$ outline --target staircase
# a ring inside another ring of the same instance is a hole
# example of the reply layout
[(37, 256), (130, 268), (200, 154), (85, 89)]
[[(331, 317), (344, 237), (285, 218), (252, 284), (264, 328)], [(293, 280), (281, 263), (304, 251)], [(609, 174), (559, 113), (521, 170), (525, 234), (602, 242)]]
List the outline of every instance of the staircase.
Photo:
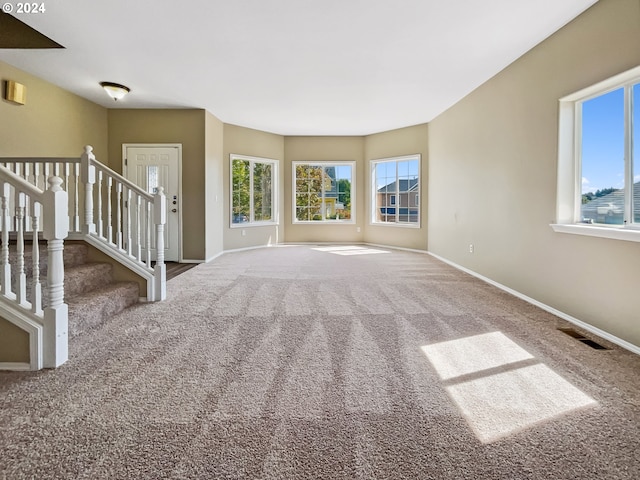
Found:
[[(139, 302), (139, 283), (130, 281), (115, 281), (113, 277), (113, 267), (111, 263), (91, 262), (87, 261), (88, 251), (87, 245), (80, 243), (66, 243), (63, 254), (64, 262), (64, 296), (69, 309), (68, 320), (68, 336), (71, 338), (104, 324), (109, 319), (126, 308)], [(30, 245), (25, 245), (25, 273), (28, 279), (27, 296), (31, 294), (30, 290), (31, 280), (33, 276), (32, 259), (32, 251)], [(40, 278), (45, 293), (47, 280), (47, 262), (45, 257), (40, 263)], [(49, 304), (46, 294), (43, 298), (43, 308)], [(17, 257), (16, 251), (10, 251), (10, 257)]]
[[(0, 316), (28, 334), (29, 363), (1, 362), (7, 370), (56, 368), (68, 360), (68, 338), (101, 324), (109, 317), (142, 298), (152, 302), (166, 299), (165, 231), (167, 200), (161, 185), (150, 193), (95, 159), (90, 146), (86, 146), (80, 158), (0, 158)], [(105, 255), (140, 279), (140, 283), (115, 282), (109, 264), (87, 264), (87, 253), (78, 252), (70, 245), (78, 240)], [(36, 248), (25, 257), (30, 239)], [(10, 255), (12, 243), (16, 251)]]

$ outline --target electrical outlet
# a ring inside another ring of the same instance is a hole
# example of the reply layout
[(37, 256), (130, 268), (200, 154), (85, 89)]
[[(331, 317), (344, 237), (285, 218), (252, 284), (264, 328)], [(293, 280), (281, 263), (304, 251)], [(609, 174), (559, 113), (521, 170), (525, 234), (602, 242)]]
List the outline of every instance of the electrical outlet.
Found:
[(361, 227), (357, 227), (357, 233), (360, 233), (361, 231)]
[(473, 244), (469, 244), (469, 253), (474, 253), (474, 246)]
[(246, 230), (244, 229), (242, 229), (241, 234), (241, 236), (246, 236)]

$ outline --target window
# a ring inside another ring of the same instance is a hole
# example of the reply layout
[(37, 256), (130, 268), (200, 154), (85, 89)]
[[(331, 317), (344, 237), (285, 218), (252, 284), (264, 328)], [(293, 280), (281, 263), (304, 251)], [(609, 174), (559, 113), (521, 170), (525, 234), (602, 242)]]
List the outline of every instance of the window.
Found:
[(635, 241), (640, 241), (640, 67), (631, 70), (575, 93), (560, 100), (557, 224), (552, 225), (555, 231)]
[(272, 223), (276, 223), (275, 194), (277, 190), (276, 182), (277, 176), (276, 172), (277, 164), (275, 160), (237, 155), (231, 154), (231, 161), (231, 226)]
[(346, 222), (353, 223), (355, 214), (353, 201), (355, 197), (354, 186), (354, 162), (341, 162), (337, 163), (321, 162), (308, 163), (304, 162), (293, 162), (294, 175), (293, 179), (294, 185), (293, 189), (295, 210), (293, 222)]
[(384, 159), (372, 161), (372, 222), (383, 224), (400, 224), (419, 227), (420, 221), (419, 193), (420, 187), (420, 154), (408, 156)]

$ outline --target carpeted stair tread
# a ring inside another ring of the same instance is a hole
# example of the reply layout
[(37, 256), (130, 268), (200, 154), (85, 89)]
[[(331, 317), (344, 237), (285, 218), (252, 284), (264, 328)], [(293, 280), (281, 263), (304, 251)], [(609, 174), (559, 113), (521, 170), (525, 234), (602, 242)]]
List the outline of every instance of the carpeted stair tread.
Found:
[(66, 298), (69, 310), (69, 337), (75, 336), (105, 323), (110, 318), (128, 307), (138, 302), (139, 298), (139, 287), (137, 282), (114, 282), (103, 286), (99, 290), (94, 290)]
[(99, 263), (87, 263), (70, 267), (65, 267), (65, 278), (64, 282), (65, 288), (65, 296), (68, 298), (99, 288), (108, 283), (112, 283), (112, 265), (107, 263)]

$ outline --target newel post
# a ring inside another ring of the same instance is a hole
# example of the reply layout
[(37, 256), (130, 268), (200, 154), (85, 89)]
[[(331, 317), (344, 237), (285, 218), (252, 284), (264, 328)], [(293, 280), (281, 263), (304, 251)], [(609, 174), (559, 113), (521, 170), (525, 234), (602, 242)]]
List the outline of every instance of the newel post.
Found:
[(87, 234), (95, 232), (95, 225), (93, 222), (93, 186), (95, 183), (95, 167), (91, 162), (96, 159), (92, 152), (93, 148), (88, 145), (84, 147), (84, 152), (81, 156), (81, 180), (85, 188), (84, 217), (82, 224), (82, 233)]
[(63, 258), (64, 240), (67, 236), (69, 227), (67, 207), (68, 203), (68, 194), (61, 188), (62, 180), (59, 176), (48, 178), (49, 188), (44, 194), (43, 205), (43, 236), (48, 242), (48, 260), (47, 289), (49, 304), (44, 310), (44, 368), (54, 368), (66, 362), (68, 358), (68, 308), (64, 300), (64, 267)]
[(154, 221), (156, 229), (156, 264), (154, 268), (154, 282), (155, 284), (154, 301), (161, 301), (166, 299), (166, 266), (164, 262), (165, 249), (164, 240), (164, 232), (166, 221), (166, 201), (163, 187), (159, 186), (154, 197)]

